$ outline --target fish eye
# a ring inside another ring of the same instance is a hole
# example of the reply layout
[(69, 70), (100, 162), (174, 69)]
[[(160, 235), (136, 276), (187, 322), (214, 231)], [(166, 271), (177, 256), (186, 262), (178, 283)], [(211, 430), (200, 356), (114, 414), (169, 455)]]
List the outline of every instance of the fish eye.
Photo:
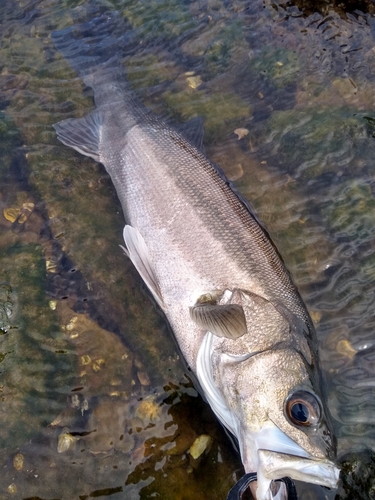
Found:
[(308, 426), (315, 425), (320, 421), (321, 415), (321, 408), (320, 403), (316, 396), (307, 391), (299, 390), (289, 396), (286, 401), (285, 406), (285, 412), (287, 417), (291, 423), (297, 426)]

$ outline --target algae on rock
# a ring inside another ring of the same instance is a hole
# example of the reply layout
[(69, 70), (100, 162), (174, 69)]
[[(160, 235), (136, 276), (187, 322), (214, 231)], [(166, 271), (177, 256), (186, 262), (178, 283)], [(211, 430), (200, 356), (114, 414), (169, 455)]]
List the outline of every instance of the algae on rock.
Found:
[[(315, 178), (324, 173), (357, 169), (361, 169), (365, 161), (370, 159), (375, 145), (368, 142), (369, 135), (368, 126), (362, 114), (347, 108), (332, 109), (308, 109), (302, 110), (275, 111), (268, 120), (266, 126), (266, 132), (264, 128), (259, 132), (256, 128), (250, 132), (250, 140), (259, 148), (266, 146), (270, 153), (270, 159), (273, 157), (276, 164), (296, 178), (300, 178), (305, 182)], [(360, 147), (366, 143), (366, 148)]]
[(227, 130), (230, 122), (237, 126), (245, 119), (249, 118), (251, 111), (249, 105), (234, 94), (216, 92), (211, 95), (206, 92), (193, 90), (188, 88), (176, 92), (168, 91), (164, 93), (162, 97), (174, 114), (182, 118), (186, 121), (197, 116), (202, 116), (205, 120), (205, 142), (210, 143), (218, 140)]
[(268, 80), (277, 88), (284, 88), (289, 85), (296, 84), (301, 70), (301, 64), (299, 56), (295, 51), (269, 47), (264, 49), (263, 49), (261, 53), (251, 59), (250, 66), (251, 72), (260, 75)]
[(0, 336), (2, 359), (0, 364), (2, 375), (2, 398), (0, 408), (1, 418), (0, 443), (2, 449), (19, 446), (32, 436), (40, 432), (41, 427), (49, 423), (51, 412), (61, 408), (65, 402), (62, 387), (68, 387), (71, 380), (74, 360), (70, 353), (69, 346), (63, 337), (59, 327), (56, 315), (49, 306), (45, 291), (46, 268), (41, 246), (36, 244), (10, 246), (0, 257), (1, 281), (7, 285), (17, 300), (17, 313), (12, 319), (12, 326), (5, 335)]

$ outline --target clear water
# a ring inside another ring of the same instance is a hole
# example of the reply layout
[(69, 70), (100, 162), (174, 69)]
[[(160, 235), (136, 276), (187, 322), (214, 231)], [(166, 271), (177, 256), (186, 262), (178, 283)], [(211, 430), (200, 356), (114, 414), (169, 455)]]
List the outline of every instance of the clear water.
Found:
[[(208, 156), (219, 164), (251, 202), (283, 256), (317, 326), (322, 365), (344, 470), (337, 498), (374, 498), (375, 475), (372, 452), (375, 446), (375, 336), (374, 332), (375, 232), (374, 170), (375, 146), (375, 23), (372, 2), (334, 6), (325, 2), (205, 1), (154, 0), (150, 1), (1, 0), (0, 13), (0, 439), (0, 499), (46, 498), (50, 499), (103, 498), (224, 499), (229, 488), (242, 473), (240, 460), (211, 412), (196, 393), (163, 318), (156, 311), (140, 279), (120, 250), (123, 220), (113, 187), (103, 168), (58, 143), (51, 125), (65, 117), (83, 115), (93, 107), (91, 94), (51, 43), (50, 32), (75, 23), (95, 4), (121, 12), (142, 43), (126, 60), (129, 79), (148, 105), (177, 123), (199, 115), (205, 117), (205, 143)], [(197, 461), (187, 451), (201, 433), (212, 437), (212, 447)], [(334, 492), (299, 484), (302, 499), (336, 498)]]

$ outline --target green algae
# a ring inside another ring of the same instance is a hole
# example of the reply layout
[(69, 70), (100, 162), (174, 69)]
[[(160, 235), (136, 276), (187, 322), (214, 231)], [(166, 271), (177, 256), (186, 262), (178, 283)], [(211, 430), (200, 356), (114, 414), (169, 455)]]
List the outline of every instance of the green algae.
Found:
[(0, 183), (7, 183), (9, 180), (9, 168), (13, 159), (15, 150), (21, 146), (21, 138), (18, 130), (13, 121), (4, 112), (0, 112), (0, 155), (1, 159), (0, 166)]
[(324, 212), (328, 219), (330, 228), (334, 230), (336, 234), (344, 234), (349, 237), (357, 236), (361, 241), (372, 240), (375, 231), (373, 223), (375, 219), (375, 201), (373, 191), (368, 183), (362, 180), (357, 179), (353, 179), (342, 184), (334, 190), (331, 204), (325, 206)]
[(367, 82), (362, 82), (358, 79), (346, 78), (336, 78), (328, 81), (324, 80), (318, 82), (309, 76), (298, 82), (298, 87), (296, 93), (296, 107), (299, 109), (311, 109), (315, 108), (328, 111), (333, 109), (344, 108), (351, 109), (356, 112), (366, 113), (364, 112), (374, 111), (374, 103), (372, 85)]
[(189, 10), (188, 4), (177, 0), (154, 0), (144, 3), (132, 0), (125, 2), (125, 5), (119, 2), (118, 7), (122, 7), (122, 15), (136, 28), (138, 28), (141, 38), (145, 41), (159, 37), (166, 39), (172, 39), (195, 27), (196, 23)]
[[(332, 109), (313, 109), (276, 111), (272, 114), (267, 123), (267, 131), (262, 138), (254, 131), (251, 135), (251, 140), (258, 146), (268, 142), (273, 145), (273, 152), (277, 152), (277, 161), (285, 170), (294, 175), (298, 172), (298, 176), (305, 181), (315, 178), (323, 173), (336, 171), (339, 164), (342, 169), (354, 171), (363, 167), (364, 162), (369, 161), (373, 146), (368, 140), (369, 136), (367, 124), (362, 115), (354, 110), (346, 108)], [(366, 148), (361, 147), (366, 144)]]
[[(5, 66), (12, 64), (15, 74), (19, 71), (18, 64), (29, 73), (28, 87), (13, 94), (7, 113), (19, 129), (19, 133), (26, 146), (32, 146), (27, 153), (27, 159), (30, 166), (29, 187), (39, 198), (44, 200), (54, 237), (66, 254), (85, 277), (89, 288), (98, 290), (112, 306), (99, 305), (103, 308), (103, 314), (110, 312), (109, 322), (116, 324), (135, 352), (143, 352), (147, 365), (153, 367), (152, 372), (157, 380), (169, 379), (171, 372), (180, 374), (174, 343), (164, 331), (163, 323), (139, 286), (140, 280), (120, 248), (123, 224), (122, 211), (108, 176), (101, 167), (75, 153), (57, 145), (56, 135), (51, 125), (73, 112), (78, 116), (85, 114), (93, 105), (92, 99), (83, 93), (84, 86), (61, 56), (56, 53), (51, 63), (47, 59), (48, 52), (44, 48), (53, 49), (52, 42), (49, 38), (35, 36), (30, 47), (36, 54), (32, 60), (22, 48), (28, 45), (30, 36), (29, 29), (20, 29), (15, 40), (11, 41), (12, 50), (0, 52), (0, 57)], [(69, 11), (65, 10), (55, 18), (50, 31), (71, 22)], [(148, 309), (148, 315), (143, 314), (144, 308)], [(30, 64), (26, 69), (24, 61)]]
[(361, 259), (355, 258), (351, 264), (352, 272), (360, 286), (358, 290), (352, 290), (348, 285), (348, 276), (344, 274), (339, 281), (338, 286), (342, 297), (348, 296), (348, 308), (352, 309), (364, 302), (363, 294), (375, 278), (375, 257), (372, 247), (375, 231), (374, 225), (375, 215), (375, 203), (373, 186), (369, 182), (362, 179), (351, 179), (331, 189), (331, 202), (323, 207), (322, 215), (326, 220), (327, 225), (336, 239), (342, 239), (346, 242), (349, 255), (356, 255), (360, 250), (364, 249)]
[(194, 91), (190, 89), (186, 89), (179, 92), (166, 91), (162, 97), (171, 111), (178, 117), (184, 121), (186, 121), (197, 116), (203, 116), (205, 125), (205, 141), (208, 143), (216, 141), (226, 133), (230, 125), (238, 126), (243, 120), (249, 117), (251, 111), (249, 105), (240, 98), (234, 94), (216, 92), (211, 94), (201, 91)]
[(129, 59), (126, 64), (126, 74), (129, 81), (132, 85), (132, 88), (136, 89), (140, 88), (147, 89), (151, 88), (164, 82), (172, 81), (175, 77), (176, 71), (173, 66), (169, 67), (166, 63), (160, 61), (156, 55), (150, 54), (146, 54), (144, 55), (136, 56)]
[(203, 36), (201, 40), (203, 51), (203, 42), (204, 48), (203, 58), (205, 78), (210, 79), (226, 71), (239, 52), (248, 47), (244, 40), (245, 30), (242, 22), (238, 19), (234, 19), (229, 22), (226, 22), (223, 26), (217, 25), (217, 29), (213, 33), (208, 41)]
[[(64, 405), (65, 399), (56, 389), (57, 385), (61, 388), (70, 383), (74, 363), (68, 344), (64, 340), (59, 327), (56, 316), (50, 308), (44, 290), (46, 275), (45, 263), (41, 246), (34, 244), (18, 245), (7, 248), (0, 257), (1, 269), (1, 279), (17, 302), (17, 313), (12, 316), (12, 327), (1, 338), (2, 361), (0, 369), (2, 373), (0, 410), (1, 418), (0, 444), (2, 449), (9, 447), (13, 448), (22, 444), (31, 436), (40, 432), (40, 428), (49, 422), (49, 412)], [(60, 355), (52, 349), (45, 349), (50, 340), (56, 349), (63, 349), (66, 354)], [(9, 307), (9, 293), (6, 299)]]
[(253, 73), (262, 76), (268, 80), (277, 88), (284, 88), (289, 85), (296, 83), (301, 71), (301, 63), (297, 52), (283, 49), (265, 48), (260, 54), (252, 58), (248, 69)]

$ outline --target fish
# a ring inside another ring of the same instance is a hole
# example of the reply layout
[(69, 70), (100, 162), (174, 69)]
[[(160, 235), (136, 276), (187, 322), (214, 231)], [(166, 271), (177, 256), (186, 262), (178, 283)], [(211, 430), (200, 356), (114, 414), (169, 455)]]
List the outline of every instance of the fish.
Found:
[(286, 499), (287, 493), (283, 483), (275, 482), (284, 476), (336, 489), (340, 471), (335, 458), (336, 443), (322, 385), (315, 329), (307, 310), (277, 250), (246, 199), (238, 193), (220, 169), (205, 156), (202, 146), (202, 137), (197, 124), (194, 134), (183, 133), (144, 106), (129, 85), (121, 59), (121, 51), (132, 41), (120, 13), (113, 11), (101, 13), (89, 21), (52, 33), (53, 43), (87, 86), (93, 88), (95, 108), (84, 117), (64, 119), (54, 125), (59, 140), (64, 144), (104, 165), (113, 182), (124, 213), (125, 225), (123, 232), (125, 254), (132, 262), (170, 324), (184, 358), (196, 377), (205, 398), (223, 426), (236, 438), (245, 472), (257, 472), (257, 480), (252, 490), (257, 500)]

